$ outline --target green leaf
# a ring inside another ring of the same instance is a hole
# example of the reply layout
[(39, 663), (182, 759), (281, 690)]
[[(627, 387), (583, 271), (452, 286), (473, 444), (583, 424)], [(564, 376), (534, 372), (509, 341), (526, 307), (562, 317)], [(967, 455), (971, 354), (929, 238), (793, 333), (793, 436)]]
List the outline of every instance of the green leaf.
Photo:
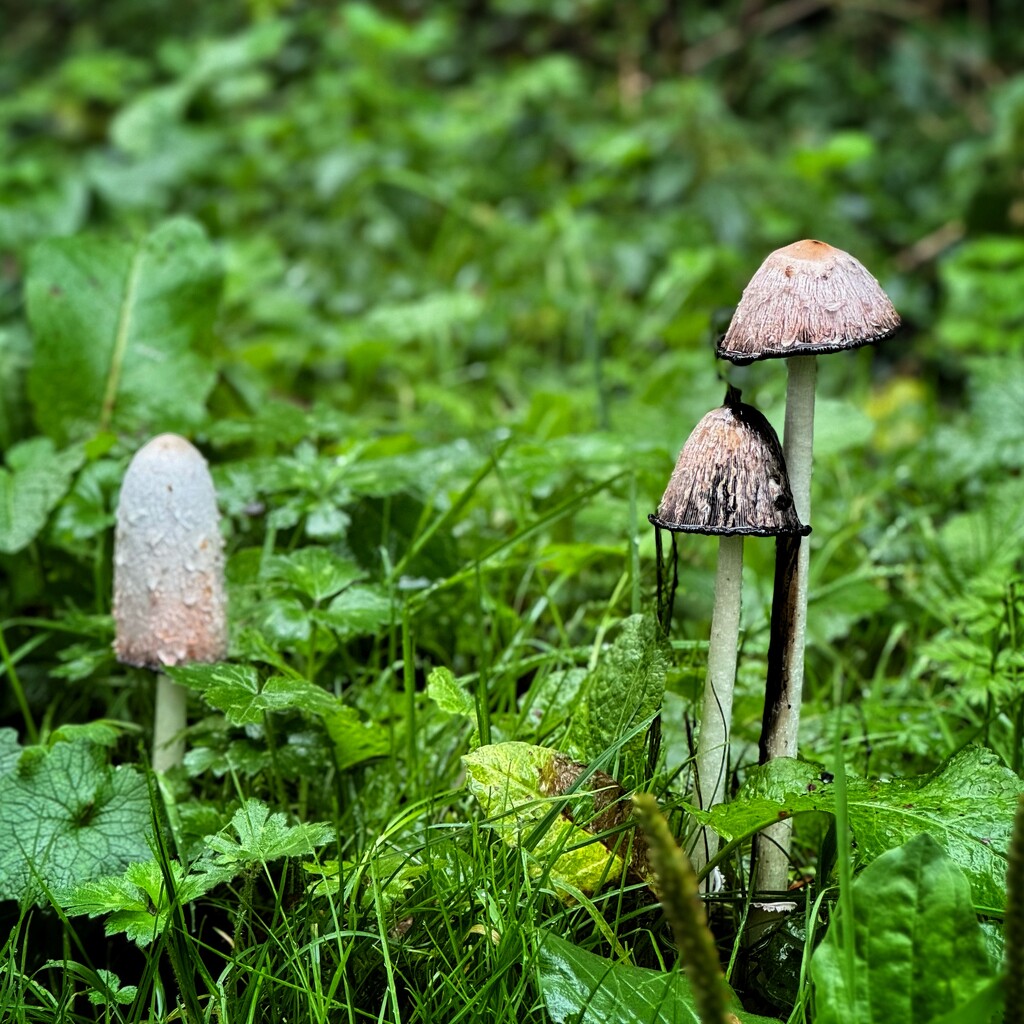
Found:
[(338, 699), (309, 681), (281, 676), (273, 676), (263, 682), (253, 666), (218, 663), (168, 667), (164, 669), (175, 681), (189, 688), (199, 691), (211, 706), (223, 712), (230, 725), (241, 726), (260, 723), (267, 712), (300, 711), (320, 716), (331, 714), (341, 705)]
[[(129, 865), (121, 875), (111, 875), (58, 888), (55, 893), (56, 898), (69, 916), (87, 915), (91, 918), (108, 915), (103, 927), (107, 936), (124, 932), (129, 939), (142, 947), (162, 934), (171, 914), (172, 904), (160, 864), (152, 858)], [(214, 867), (204, 861), (187, 871), (178, 860), (172, 860), (168, 864), (178, 905), (187, 905), (220, 884), (231, 880), (237, 872), (230, 867)]]
[(355, 585), (347, 589), (333, 600), (327, 610), (319, 617), (342, 639), (374, 633), (391, 622), (393, 613), (391, 600), (383, 588), (375, 585)]
[(442, 711), (459, 716), (475, 718), (476, 706), (472, 697), (457, 681), (453, 673), (447, 668), (439, 667), (432, 670), (427, 681), (427, 694)]
[[(622, 736), (656, 714), (662, 703), (668, 667), (665, 639), (654, 617), (649, 615), (635, 615), (625, 620), (610, 650), (604, 653), (598, 665), (584, 685), (585, 699), (582, 711), (571, 729), (567, 743), (582, 760), (589, 760), (614, 746)], [(623, 745), (622, 751), (635, 755), (643, 750), (645, 739), (640, 733)]]
[(136, 243), (86, 235), (43, 242), (32, 253), (26, 284), (26, 308), (35, 337), (35, 356), (28, 382), (37, 425), (47, 434), (61, 441), (109, 429), (125, 432), (186, 429), (200, 423), (215, 375), (205, 352), (219, 299), (222, 273), (219, 258), (199, 225), (184, 218), (168, 221)]
[(268, 807), (258, 799), (249, 798), (233, 816), (230, 825), (237, 835), (237, 839), (223, 834), (205, 837), (204, 842), (214, 854), (214, 864), (238, 868), (262, 864), (284, 857), (306, 856), (336, 837), (334, 827), (328, 823), (306, 823), (288, 827), (284, 813), (271, 813)]
[(992, 978), (993, 971), (973, 906), (970, 882), (930, 835), (923, 833), (899, 848), (884, 853), (859, 875), (853, 885), (853, 963), (848, 962), (841, 931), (846, 924), (842, 910), (837, 910), (824, 941), (812, 957), (811, 973), (815, 986), (815, 1024), (884, 1024), (895, 1021), (933, 1022), (972, 1001)]
[(0, 552), (14, 553), (26, 547), (43, 529), (50, 514), (67, 492), (74, 474), (84, 460), (84, 453), (79, 445), (58, 453), (52, 441), (46, 438), (34, 438), (11, 447), (6, 456), (7, 469), (0, 467)]
[(116, 1004), (130, 1006), (135, 1000), (138, 991), (137, 986), (131, 985), (122, 986), (118, 975), (113, 972), (100, 968), (96, 973), (102, 983), (102, 988), (98, 987), (88, 993), (88, 1001), (94, 1005), (107, 1005)]
[(387, 756), (391, 750), (390, 738), (386, 729), (374, 723), (363, 722), (355, 709), (339, 703), (335, 709), (323, 717), (323, 724), (333, 744), (337, 769), (341, 771), (373, 758)]
[(0, 777), (0, 899), (40, 900), (45, 886), (51, 888), (94, 879), (150, 855), (151, 813), (145, 778), (128, 766), (108, 767), (103, 749), (85, 742), (59, 743), (49, 751), (36, 747), (23, 749), (15, 762), (9, 741), (5, 736), (0, 762), (6, 773)]
[[(978, 905), (995, 908), (1004, 907), (1006, 862), (1014, 812), (1024, 783), (990, 751), (981, 747), (967, 747), (927, 775), (906, 779), (876, 780), (848, 779), (849, 820), (861, 858), (868, 863), (923, 831), (932, 836), (965, 872)], [(777, 759), (763, 767), (752, 769), (735, 802), (695, 814), (728, 840), (746, 836), (784, 816), (815, 810), (834, 813), (834, 787), (822, 779), (820, 767), (790, 759)]]
[[(525, 847), (528, 851), (531, 873), (541, 875), (548, 869), (552, 882), (585, 892), (593, 892), (611, 878), (620, 877), (624, 869), (623, 858), (609, 851), (594, 835), (569, 820), (563, 811), (551, 821), (552, 797), (544, 782), (557, 774), (557, 760), (562, 756), (552, 749), (513, 741), (479, 747), (462, 758), (466, 771), (468, 788), (480, 804), (500, 838), (512, 848)], [(582, 787), (577, 793), (555, 798), (564, 802), (574, 821), (586, 824), (593, 816), (593, 794)]]
[[(542, 933), (542, 942), (538, 951), (538, 985), (548, 1013), (555, 1024), (606, 1024), (611, 1021), (621, 1024), (701, 1024), (689, 981), (681, 970), (655, 971), (609, 960), (586, 951), (551, 933)], [(736, 1000), (732, 1011), (743, 1024), (766, 1024), (771, 1019), (743, 1012)]]
[(285, 555), (276, 555), (268, 559), (264, 572), (266, 578), (285, 582), (314, 602), (319, 602), (335, 595), (364, 574), (363, 570), (351, 560), (341, 558), (324, 547), (309, 546)]

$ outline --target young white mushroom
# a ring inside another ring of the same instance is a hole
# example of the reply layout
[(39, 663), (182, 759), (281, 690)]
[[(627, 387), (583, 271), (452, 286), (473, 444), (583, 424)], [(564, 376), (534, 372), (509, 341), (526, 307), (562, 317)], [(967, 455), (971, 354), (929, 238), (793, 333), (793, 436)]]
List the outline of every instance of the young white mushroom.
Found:
[(116, 628), (115, 651), (118, 661), (158, 671), (152, 761), (155, 770), (164, 771), (183, 762), (185, 730), (187, 724), (186, 691), (159, 670), (164, 666), (222, 660), (226, 655), (227, 637), (223, 547), (214, 487), (205, 459), (190, 442), (172, 433), (155, 437), (136, 453), (125, 474), (118, 503), (115, 534), (113, 614)]
[[(816, 356), (851, 349), (887, 338), (900, 327), (900, 319), (878, 282), (855, 257), (818, 240), (802, 240), (772, 252), (747, 284), (728, 329), (716, 348), (718, 356), (738, 364), (773, 358), (787, 358), (788, 378), (783, 445), (797, 512), (804, 522), (810, 519)], [(761, 743), (761, 760), (796, 756), (804, 671), (809, 543), (789, 538), (778, 539), (765, 709)], [(765, 831), (766, 841), (759, 850), (757, 879), (758, 889), (785, 889), (791, 822), (785, 820)]]
[[(811, 531), (797, 516), (779, 438), (765, 417), (753, 407), (740, 403), (740, 392), (729, 387), (724, 405), (708, 413), (696, 426), (684, 445), (656, 515), (648, 516), (653, 525), (672, 531), (720, 536), (708, 662), (696, 756), (698, 802), (705, 809), (724, 801), (728, 772), (728, 755), (741, 614), (743, 536), (804, 535)], [(717, 853), (717, 835), (703, 829), (695, 854), (698, 871)]]

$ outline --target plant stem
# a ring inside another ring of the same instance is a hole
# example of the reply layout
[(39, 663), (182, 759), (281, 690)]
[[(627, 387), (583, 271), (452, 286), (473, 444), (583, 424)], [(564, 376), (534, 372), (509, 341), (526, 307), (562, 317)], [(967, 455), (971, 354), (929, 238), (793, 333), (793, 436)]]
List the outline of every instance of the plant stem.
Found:
[[(806, 629), (809, 546), (807, 538), (778, 538), (765, 708), (761, 741), (761, 764), (777, 757), (796, 757), (803, 682)], [(805, 525), (810, 522), (812, 460), (816, 367), (816, 356), (804, 356), (787, 359), (788, 377), (783, 447), (797, 515)], [(767, 828), (758, 843), (756, 885), (759, 890), (780, 890), (786, 888), (792, 822), (787, 820)]]
[(184, 730), (187, 724), (187, 690), (161, 672), (157, 674), (152, 763), (154, 771), (163, 772), (182, 764), (185, 750)]
[[(724, 801), (728, 776), (729, 740), (738, 651), (742, 588), (743, 536), (722, 536), (720, 540), (715, 586), (715, 601), (711, 629), (708, 662), (696, 756), (699, 807), (706, 809)], [(699, 873), (718, 850), (718, 836), (706, 827), (701, 832), (694, 855), (696, 869)]]
[(708, 926), (706, 912), (698, 893), (697, 877), (686, 855), (677, 845), (654, 797), (647, 792), (633, 796), (634, 810), (646, 837), (655, 881), (655, 889), (673, 933), (680, 956), (679, 963), (685, 967), (699, 1018), (705, 1024), (722, 1024), (735, 1019), (730, 1012), (728, 990), (723, 976), (713, 935)]
[(1020, 1013), (1024, 1000), (1024, 795), (1018, 801), (1010, 845), (1007, 878), (1008, 895), (1004, 926), (1005, 955), (1006, 959), (1005, 1024), (1013, 1024), (1021, 1019)]
[(0, 629), (0, 657), (23, 718), (29, 740), (33, 745), (39, 742), (39, 734), (33, 719), (27, 699), (15, 666), (15, 662), (10, 653), (5, 641), (2, 629)]
[(403, 665), (403, 686), (406, 704), (406, 731), (408, 764), (407, 768), (410, 792), (414, 796), (417, 791), (419, 750), (418, 750), (416, 702), (417, 698), (413, 640), (411, 630), (411, 618), (408, 601), (403, 606), (402, 639)]

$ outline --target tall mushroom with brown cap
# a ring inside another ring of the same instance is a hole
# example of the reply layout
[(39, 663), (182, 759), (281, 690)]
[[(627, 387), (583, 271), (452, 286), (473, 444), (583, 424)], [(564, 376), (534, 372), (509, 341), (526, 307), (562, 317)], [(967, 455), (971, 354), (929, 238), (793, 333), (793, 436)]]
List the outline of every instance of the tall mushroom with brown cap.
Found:
[[(728, 329), (716, 348), (718, 356), (738, 364), (773, 358), (787, 358), (788, 378), (783, 445), (797, 512), (803, 521), (809, 520), (816, 369), (816, 355), (852, 349), (889, 337), (900, 327), (900, 318), (878, 282), (855, 257), (818, 240), (802, 240), (770, 253), (747, 285)], [(791, 537), (778, 539), (766, 699), (761, 744), (761, 763), (777, 756), (796, 756), (803, 678), (809, 545)], [(788, 868), (789, 822), (782, 822), (765, 831), (775, 847), (763, 846), (759, 856), (758, 881), (760, 888), (784, 889)]]
[(186, 691), (159, 670), (165, 666), (222, 660), (226, 655), (227, 639), (223, 547), (214, 487), (205, 459), (195, 447), (179, 435), (165, 434), (153, 438), (135, 454), (124, 477), (117, 508), (114, 556), (114, 584), (115, 654), (122, 663), (158, 670), (152, 764), (158, 772), (182, 763), (186, 723)]
[[(730, 386), (723, 406), (711, 411), (698, 423), (685, 443), (656, 514), (648, 517), (655, 526), (675, 532), (695, 533), (720, 536), (708, 663), (696, 757), (698, 797), (703, 809), (723, 801), (728, 773), (728, 751), (737, 658), (742, 589), (743, 536), (805, 535), (811, 528), (802, 524), (796, 512), (782, 449), (775, 431), (765, 417), (753, 407), (740, 403), (740, 392)], [(696, 856), (701, 867), (717, 852), (717, 837), (705, 830)]]

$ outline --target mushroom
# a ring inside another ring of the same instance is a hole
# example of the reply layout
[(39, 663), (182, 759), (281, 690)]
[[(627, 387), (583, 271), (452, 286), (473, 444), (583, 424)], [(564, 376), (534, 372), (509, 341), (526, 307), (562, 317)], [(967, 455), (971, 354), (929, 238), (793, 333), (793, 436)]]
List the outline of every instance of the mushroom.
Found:
[(120, 662), (158, 671), (152, 761), (155, 770), (164, 771), (183, 762), (186, 723), (186, 691), (160, 671), (165, 666), (222, 660), (225, 656), (227, 632), (223, 550), (215, 492), (207, 464), (200, 452), (183, 437), (162, 433), (137, 451), (124, 476), (117, 509), (114, 554), (114, 583), (115, 655)]
[[(816, 356), (859, 347), (889, 337), (900, 327), (900, 318), (878, 282), (855, 257), (818, 240), (802, 240), (772, 252), (747, 284), (728, 329), (717, 345), (717, 355), (740, 365), (768, 358), (787, 358), (788, 377), (783, 446), (798, 516), (806, 522), (810, 517), (810, 507)], [(778, 539), (765, 708), (761, 742), (761, 763), (779, 756), (796, 757), (803, 678), (809, 545), (793, 537)], [(757, 878), (761, 888), (785, 888), (791, 823), (783, 821), (765, 832), (778, 846), (762, 850)]]
[[(656, 526), (670, 531), (720, 536), (708, 661), (696, 757), (698, 802), (705, 809), (723, 801), (728, 773), (728, 750), (737, 658), (742, 589), (743, 536), (805, 535), (811, 528), (802, 524), (796, 512), (782, 450), (775, 430), (758, 410), (740, 402), (740, 392), (729, 386), (723, 407), (712, 410), (698, 423), (684, 445), (657, 512), (648, 519)], [(700, 869), (717, 853), (717, 837), (705, 828), (697, 854)]]

